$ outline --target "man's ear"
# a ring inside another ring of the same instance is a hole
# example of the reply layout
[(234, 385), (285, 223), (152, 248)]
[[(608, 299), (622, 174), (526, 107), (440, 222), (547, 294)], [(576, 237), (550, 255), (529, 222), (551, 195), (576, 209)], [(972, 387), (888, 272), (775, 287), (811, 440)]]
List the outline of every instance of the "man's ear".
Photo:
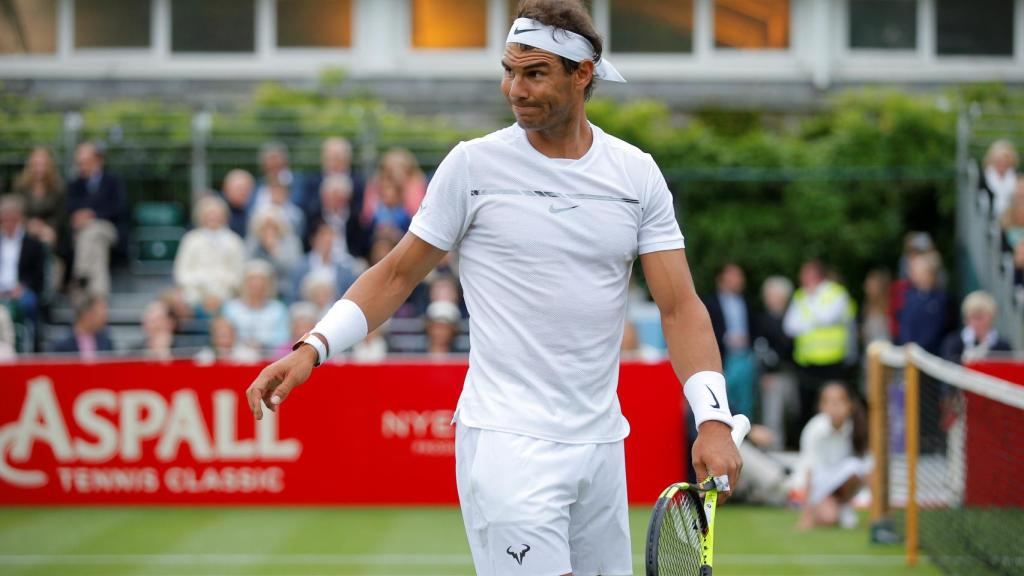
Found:
[(595, 66), (593, 62), (589, 60), (583, 60), (579, 65), (574, 75), (574, 83), (583, 90), (592, 81), (595, 70)]

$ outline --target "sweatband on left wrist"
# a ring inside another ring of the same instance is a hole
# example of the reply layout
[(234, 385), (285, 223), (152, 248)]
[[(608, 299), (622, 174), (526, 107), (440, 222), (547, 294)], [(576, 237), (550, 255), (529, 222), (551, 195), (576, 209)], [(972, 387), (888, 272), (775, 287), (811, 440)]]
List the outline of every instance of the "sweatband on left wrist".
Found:
[(697, 427), (709, 420), (720, 421), (732, 427), (732, 415), (729, 407), (726, 389), (726, 382), (723, 374), (711, 371), (702, 371), (694, 374), (688, 378), (684, 385), (684, 394), (693, 413)]

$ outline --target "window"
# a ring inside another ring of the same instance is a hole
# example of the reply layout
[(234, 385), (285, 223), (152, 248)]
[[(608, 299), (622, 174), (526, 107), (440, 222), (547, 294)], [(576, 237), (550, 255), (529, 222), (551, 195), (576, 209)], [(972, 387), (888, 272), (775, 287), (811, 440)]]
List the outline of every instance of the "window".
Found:
[(74, 38), (76, 48), (144, 48), (150, 46), (150, 2), (137, 0), (76, 0), (74, 8)]
[(955, 0), (936, 0), (937, 18), (937, 51), (939, 55), (984, 55), (1011, 56), (1013, 52), (1014, 0), (973, 0), (966, 2)]
[(0, 54), (56, 53), (56, 0), (7, 0), (0, 3), (4, 9), (0, 10)]
[(715, 0), (714, 11), (715, 42), (717, 47), (753, 50), (764, 49), (785, 49), (789, 47), (790, 20), (790, 0)]
[(277, 0), (277, 44), (281, 47), (297, 47), (342, 48), (351, 46), (352, 0)]
[(694, 7), (694, 0), (611, 0), (611, 43), (615, 52), (693, 52)]
[(849, 36), (851, 49), (893, 49), (912, 50), (916, 48), (917, 0), (850, 0)]
[(486, 47), (487, 37), (487, 0), (412, 0), (412, 44), (414, 48), (429, 49), (461, 49)]
[(172, 52), (253, 52), (255, 48), (255, 6), (253, 0), (172, 0)]

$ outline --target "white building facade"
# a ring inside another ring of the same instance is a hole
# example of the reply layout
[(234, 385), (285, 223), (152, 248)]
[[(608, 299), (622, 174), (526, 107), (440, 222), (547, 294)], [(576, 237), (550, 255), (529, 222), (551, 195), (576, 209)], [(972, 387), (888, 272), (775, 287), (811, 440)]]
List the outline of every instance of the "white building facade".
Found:
[[(426, 81), (494, 81), (500, 73), (499, 61), (515, 0), (0, 0), (0, 82), (43, 83), (105, 80), (114, 82), (314, 80), (326, 69), (341, 68), (355, 81), (417, 84)], [(632, 83), (661, 86), (658, 97), (684, 85), (691, 93), (704, 87), (772, 85), (813, 92), (844, 85), (869, 83), (938, 84), (969, 82), (1024, 83), (1024, 0), (591, 0), (588, 4), (607, 43), (605, 53)]]

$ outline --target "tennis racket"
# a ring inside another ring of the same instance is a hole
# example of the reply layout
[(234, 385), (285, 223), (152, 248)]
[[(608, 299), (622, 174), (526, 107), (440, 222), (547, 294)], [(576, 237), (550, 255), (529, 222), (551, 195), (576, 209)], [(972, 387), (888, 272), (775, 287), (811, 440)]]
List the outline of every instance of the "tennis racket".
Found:
[[(647, 532), (646, 553), (646, 576), (712, 576), (714, 528), (718, 492), (713, 478), (709, 477), (697, 486), (685, 482), (673, 484), (663, 491), (655, 505)], [(732, 436), (738, 447), (750, 429), (750, 423), (747, 417), (741, 414), (733, 416)]]

